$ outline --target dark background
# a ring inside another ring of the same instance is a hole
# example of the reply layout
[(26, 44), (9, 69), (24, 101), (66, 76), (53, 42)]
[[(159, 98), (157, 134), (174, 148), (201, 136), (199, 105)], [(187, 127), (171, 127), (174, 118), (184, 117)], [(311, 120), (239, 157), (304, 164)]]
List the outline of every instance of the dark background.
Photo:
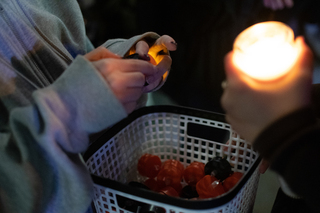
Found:
[(217, 112), (223, 112), (220, 105), (220, 98), (222, 94), (221, 83), (225, 78), (223, 63), (224, 57), (232, 48), (235, 37), (244, 29), (258, 22), (272, 20), (282, 21), (290, 25), (298, 36), (304, 33), (303, 26), (304, 22), (318, 22), (317, 12), (318, 6), (317, 0), (310, 1), (306, 0), (295, 1), (294, 8), (274, 12), (263, 7), (262, 0), (165, 0), (158, 1), (150, 0), (92, 0), (90, 4), (87, 0), (79, 0), (86, 24), (87, 34), (93, 44), (97, 46), (112, 38), (128, 38), (149, 31), (155, 32), (161, 35), (166, 34), (174, 38), (178, 44), (178, 50), (171, 53), (173, 61), (172, 68), (167, 83), (159, 90), (180, 105)]

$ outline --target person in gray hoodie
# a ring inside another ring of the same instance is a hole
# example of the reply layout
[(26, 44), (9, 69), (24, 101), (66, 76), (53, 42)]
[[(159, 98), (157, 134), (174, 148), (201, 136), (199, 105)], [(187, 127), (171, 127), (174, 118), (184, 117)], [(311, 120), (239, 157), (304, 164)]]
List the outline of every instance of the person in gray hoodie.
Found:
[[(0, 212), (21, 212), (25, 213), (46, 212), (86, 212), (89, 208), (92, 199), (93, 187), (90, 175), (83, 162), (80, 153), (84, 152), (89, 144), (89, 135), (98, 132), (111, 126), (145, 103), (146, 94), (160, 87), (165, 81), (172, 61), (167, 50), (175, 50), (176, 45), (172, 37), (159, 35), (151, 32), (128, 39), (112, 39), (95, 49), (86, 36), (82, 15), (77, 0), (52, 1), (27, 0), (1, 0), (0, 5), (0, 145)], [(158, 62), (153, 64), (143, 60), (121, 59), (132, 53), (137, 52), (141, 58), (148, 59), (149, 46), (151, 51), (166, 52), (158, 60), (156, 53), (153, 58)]]

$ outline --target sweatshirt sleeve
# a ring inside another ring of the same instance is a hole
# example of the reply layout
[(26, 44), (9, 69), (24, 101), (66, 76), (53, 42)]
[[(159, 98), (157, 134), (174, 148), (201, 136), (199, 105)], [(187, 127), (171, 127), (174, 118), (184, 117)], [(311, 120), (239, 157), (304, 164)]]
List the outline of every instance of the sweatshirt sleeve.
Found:
[(152, 32), (148, 32), (141, 35), (138, 35), (128, 39), (111, 39), (105, 42), (102, 46), (106, 47), (107, 48), (114, 53), (122, 57), (123, 57), (130, 52), (129, 51), (138, 41), (143, 40), (147, 42), (149, 46), (152, 46), (156, 40), (160, 37), (158, 34)]
[(10, 113), (10, 134), (0, 134), (1, 139), (0, 156), (0, 212), (85, 212), (90, 205), (92, 193), (92, 181), (79, 154), (85, 151), (88, 145), (88, 134), (97, 132), (114, 124), (127, 116), (125, 110), (104, 81), (102, 77), (84, 57), (78, 56), (65, 72), (50, 86), (33, 93), (34, 104), (26, 107), (16, 108)]
[(319, 153), (320, 147), (320, 127), (315, 117), (315, 114), (311, 107), (307, 107), (297, 111), (280, 119), (262, 132), (253, 144), (254, 148), (259, 152), (262, 157), (271, 163), (271, 169), (276, 172), (294, 194), (305, 200), (309, 207), (313, 209), (315, 212), (319, 212), (320, 208), (320, 202), (319, 204), (320, 194), (319, 192), (320, 188), (319, 173), (317, 168), (320, 161), (320, 157)]

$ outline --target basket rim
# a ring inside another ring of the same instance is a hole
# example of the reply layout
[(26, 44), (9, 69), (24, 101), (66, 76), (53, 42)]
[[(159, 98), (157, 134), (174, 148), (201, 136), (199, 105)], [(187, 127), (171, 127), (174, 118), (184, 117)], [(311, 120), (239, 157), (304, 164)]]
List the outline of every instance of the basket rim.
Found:
[[(219, 197), (207, 199), (195, 200), (188, 200), (167, 196), (151, 191), (134, 187), (127, 184), (110, 179), (91, 174), (92, 179), (95, 184), (106, 187), (132, 195), (159, 202), (187, 209), (202, 210), (214, 208), (225, 205), (233, 199), (243, 187), (255, 171), (261, 160), (259, 154), (256, 160), (236, 186), (230, 191)], [(211, 119), (222, 122), (226, 122), (224, 115), (225, 114), (191, 108), (171, 105), (162, 105), (158, 106), (149, 106), (140, 108), (132, 113), (126, 118), (122, 120), (109, 129), (102, 133), (100, 137), (92, 143), (83, 155), (83, 158), (85, 162), (99, 149), (116, 134), (133, 121), (142, 116), (153, 113), (162, 112), (176, 113), (181, 115), (196, 116), (200, 118)]]
[(164, 112), (170, 113), (174, 113), (182, 115), (200, 117), (198, 118), (210, 119), (222, 122), (226, 122), (224, 114), (192, 108), (180, 106), (170, 105), (158, 105), (156, 106), (148, 106), (140, 108), (136, 110), (110, 128), (102, 131), (99, 133), (99, 137), (93, 141), (92, 141), (87, 150), (83, 153), (83, 157), (86, 162), (98, 149), (99, 149), (110, 139), (119, 132), (125, 127), (132, 122), (138, 118), (148, 114)]

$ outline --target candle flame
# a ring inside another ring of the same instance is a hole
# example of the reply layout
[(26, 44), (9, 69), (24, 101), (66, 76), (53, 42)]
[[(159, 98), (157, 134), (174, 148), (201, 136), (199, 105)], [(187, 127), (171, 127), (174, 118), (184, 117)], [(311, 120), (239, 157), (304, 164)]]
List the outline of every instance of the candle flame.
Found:
[(294, 64), (298, 55), (298, 49), (294, 46), (293, 41), (294, 36), (291, 28), (284, 24), (279, 22), (264, 22), (252, 26), (241, 33), (236, 39), (234, 45), (233, 63), (238, 66), (238, 68), (251, 77), (260, 80), (273, 80), (282, 76), (288, 72)]

